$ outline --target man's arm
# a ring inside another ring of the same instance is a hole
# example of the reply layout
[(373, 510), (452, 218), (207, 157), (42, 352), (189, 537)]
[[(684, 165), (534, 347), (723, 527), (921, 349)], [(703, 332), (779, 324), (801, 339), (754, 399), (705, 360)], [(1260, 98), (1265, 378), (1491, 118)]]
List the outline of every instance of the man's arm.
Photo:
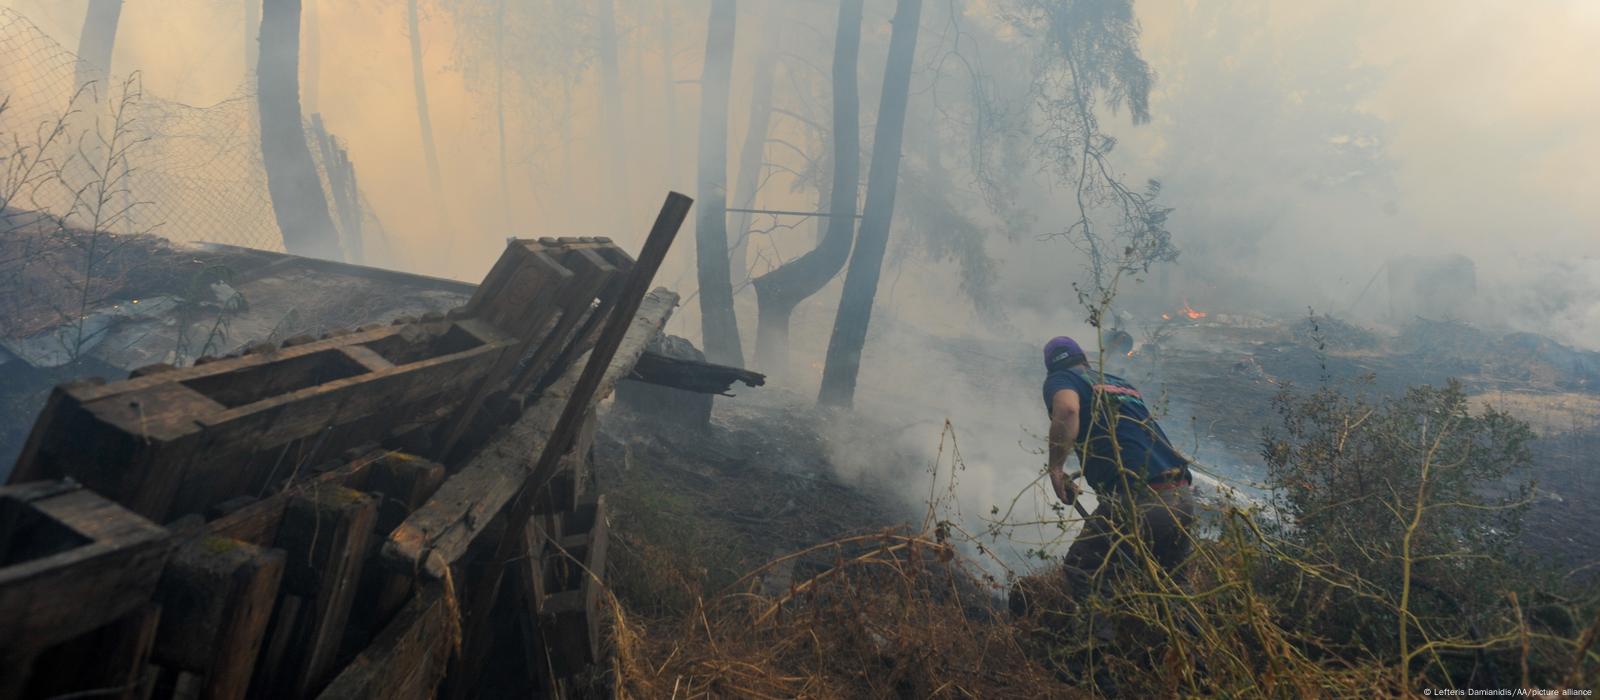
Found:
[(1065, 503), (1071, 503), (1076, 498), (1076, 489), (1070, 480), (1066, 478), (1064, 471), (1065, 464), (1078, 438), (1081, 408), (1078, 392), (1068, 389), (1055, 391), (1052, 397), (1051, 420), (1048, 439), (1048, 472), (1055, 494)]

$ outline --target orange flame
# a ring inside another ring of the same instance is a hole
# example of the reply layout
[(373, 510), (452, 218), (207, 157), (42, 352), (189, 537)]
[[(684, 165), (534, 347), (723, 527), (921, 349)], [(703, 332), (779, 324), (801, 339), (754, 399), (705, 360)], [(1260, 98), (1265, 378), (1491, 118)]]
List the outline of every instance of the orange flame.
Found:
[(1190, 320), (1198, 320), (1209, 316), (1206, 312), (1199, 311), (1192, 308), (1186, 298), (1184, 304), (1183, 312)]

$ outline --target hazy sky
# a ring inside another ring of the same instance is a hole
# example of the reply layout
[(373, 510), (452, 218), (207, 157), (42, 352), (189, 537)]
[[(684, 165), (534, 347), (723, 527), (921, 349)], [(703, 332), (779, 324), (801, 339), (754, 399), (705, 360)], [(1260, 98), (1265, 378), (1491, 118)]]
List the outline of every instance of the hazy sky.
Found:
[[(1600, 132), (1600, 72), (1592, 50), (1600, 44), (1600, 3), (1590, 0), (1456, 1), (1442, 0), (1137, 0), (1145, 55), (1159, 76), (1151, 103), (1155, 121), (1138, 129), (1112, 119), (1124, 144), (1118, 158), (1131, 177), (1160, 177), (1168, 186), (1173, 230), (1190, 266), (1237, 267), (1259, 276), (1263, 295), (1325, 306), (1352, 298), (1387, 256), (1398, 253), (1459, 252), (1474, 257), (1496, 313), (1512, 321), (1532, 303), (1523, 297), (1600, 297)], [(471, 84), (456, 55), (457, 27), (425, 0), (425, 60), (450, 209), (459, 221), (448, 243), (436, 228), (416, 134), (403, 3), (398, 0), (319, 0), (314, 5), (321, 35), (319, 108), (332, 131), (348, 141), (365, 192), (398, 241), (414, 252), (408, 263), (426, 272), (476, 279), (506, 233), (499, 203), (492, 114), (483, 83)], [(513, 163), (515, 235), (591, 234), (592, 213), (616, 206), (596, 166), (598, 100), (590, 73), (576, 94), (545, 94), (513, 128), (522, 140)], [(115, 54), (115, 71), (142, 69), (149, 93), (204, 105), (235, 94), (243, 81), (243, 0), (128, 0)], [(637, 20), (624, 19), (621, 65), (632, 129), (650, 129), (661, 120), (663, 72), (654, 26), (657, 3), (618, 2), (618, 8), (646, 7)], [(663, 168), (661, 136), (652, 130), (628, 135), (636, 160), (633, 205), (642, 233), (661, 189), (692, 187), (692, 167)], [(1021, 290), (1048, 283), (1072, 251), (1026, 240), (994, 247), (1004, 282)], [(698, 78), (705, 0), (676, 3), (674, 79)], [(86, 0), (0, 0), (24, 13), (69, 47), (75, 44)], [(892, 1), (869, 0), (862, 70), (866, 141)], [(817, 7), (814, 28), (783, 32), (784, 41), (815, 44), (805, 52), (825, 62), (831, 40), (832, 4), (746, 0), (746, 9)], [(1578, 300), (1548, 311), (1564, 320), (1552, 335), (1600, 347), (1600, 302)], [(732, 142), (741, 140), (752, 42), (743, 42), (735, 78)], [(680, 135), (691, 149), (698, 88), (679, 84)], [(573, 151), (558, 149), (550, 116), (571, 111)], [(773, 187), (764, 204), (806, 206), (811, 195)], [(1064, 218), (1041, 196), (1033, 213), (1041, 233)], [(685, 270), (688, 246), (678, 246), (673, 276)], [(972, 13), (1004, 0), (971, 0)]]

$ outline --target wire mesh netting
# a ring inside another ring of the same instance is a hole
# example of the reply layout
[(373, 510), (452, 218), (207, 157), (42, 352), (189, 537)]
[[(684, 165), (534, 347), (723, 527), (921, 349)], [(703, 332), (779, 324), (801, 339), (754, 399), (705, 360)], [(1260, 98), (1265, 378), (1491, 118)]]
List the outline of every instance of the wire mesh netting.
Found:
[[(271, 205), (261, 153), (256, 101), (251, 80), (242, 81), (231, 97), (203, 108), (163, 99), (143, 91), (138, 74), (103, 77), (78, 85), (79, 58), (14, 9), (0, 8), (0, 124), (0, 202), (13, 220), (19, 215), (64, 222), (70, 226), (102, 228), (115, 233), (152, 233), (176, 241), (207, 241), (278, 251), (285, 249)], [(359, 216), (338, 223), (341, 241), (382, 230), (358, 191)], [(332, 192), (324, 162), (326, 155), (312, 136), (308, 119), (308, 143), (326, 192)], [(86, 194), (95, 194), (97, 189), (114, 193), (108, 206), (85, 206)]]

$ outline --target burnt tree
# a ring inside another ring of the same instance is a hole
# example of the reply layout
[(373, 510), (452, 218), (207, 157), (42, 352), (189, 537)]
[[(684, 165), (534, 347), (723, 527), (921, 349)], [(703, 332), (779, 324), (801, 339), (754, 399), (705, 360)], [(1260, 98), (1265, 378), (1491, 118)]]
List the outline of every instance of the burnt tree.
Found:
[(862, 222), (847, 271), (833, 331), (829, 341), (819, 399), (822, 405), (847, 406), (852, 405), (860, 361), (887, 244), (894, 207), (910, 81), (921, 12), (921, 0), (899, 0), (895, 16), (873, 144), (872, 161)]
[(708, 358), (715, 363), (743, 367), (743, 358), (733, 304), (729, 259), (726, 217), (727, 195), (727, 144), (729, 101), (736, 19), (735, 0), (712, 0), (701, 84), (702, 98), (699, 130), (698, 189), (699, 208), (696, 228), (697, 265), (703, 341)]
[(342, 259), (336, 232), (322, 186), (309, 150), (302, 120), (299, 90), (299, 65), (301, 0), (264, 0), (262, 5), (258, 81), (259, 113), (263, 161), (275, 217), (287, 251), (293, 254), (333, 260)]
[(831, 211), (823, 234), (814, 249), (754, 280), (758, 305), (757, 351), (759, 367), (774, 369), (786, 367), (790, 318), (798, 304), (816, 293), (839, 273), (848, 258), (854, 237), (859, 178), (859, 96), (857, 72), (863, 8), (863, 0), (841, 0), (832, 70), (833, 127), (831, 136), (834, 168), (828, 204)]

